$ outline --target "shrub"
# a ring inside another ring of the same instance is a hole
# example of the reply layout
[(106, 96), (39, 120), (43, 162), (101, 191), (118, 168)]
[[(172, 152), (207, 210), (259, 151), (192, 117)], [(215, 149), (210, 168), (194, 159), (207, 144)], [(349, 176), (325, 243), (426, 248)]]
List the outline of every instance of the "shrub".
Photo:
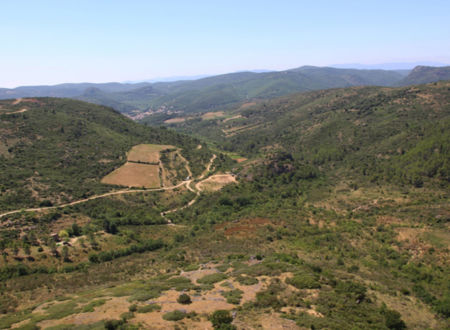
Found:
[(233, 320), (233, 318), (228, 310), (217, 310), (210, 316), (210, 320), (212, 324), (215, 329), (226, 329), (227, 326), (230, 325)]
[(259, 283), (258, 279), (257, 279), (253, 277), (247, 276), (241, 276), (241, 275), (234, 278), (242, 285), (254, 285), (258, 283)]
[(151, 305), (139, 306), (137, 309), (137, 313), (146, 313), (160, 310), (161, 308), (161, 306), (156, 304), (149, 304)]
[(404, 321), (402, 320), (401, 319), (401, 315), (397, 311), (391, 310), (386, 309), (385, 311), (384, 309), (385, 321), (386, 327), (389, 329), (399, 330), (406, 329), (406, 325)]
[(192, 303), (190, 296), (184, 293), (182, 294), (178, 297), (177, 302), (181, 304), (188, 304)]
[(238, 305), (240, 302), (242, 298), (243, 291), (242, 291), (238, 289), (234, 289), (234, 290), (223, 292), (222, 295), (226, 298), (228, 303)]
[(178, 310), (177, 310), (170, 312), (166, 313), (163, 315), (163, 319), (169, 321), (177, 321), (181, 320), (186, 317), (186, 313), (182, 311)]
[(222, 273), (217, 273), (213, 274), (207, 275), (197, 280), (198, 283), (205, 284), (213, 284), (221, 281), (227, 278), (227, 275), (226, 275)]
[(316, 276), (309, 274), (298, 274), (294, 276), (294, 277), (286, 279), (286, 283), (292, 285), (297, 288), (300, 289), (313, 289), (320, 288), (321, 286)]

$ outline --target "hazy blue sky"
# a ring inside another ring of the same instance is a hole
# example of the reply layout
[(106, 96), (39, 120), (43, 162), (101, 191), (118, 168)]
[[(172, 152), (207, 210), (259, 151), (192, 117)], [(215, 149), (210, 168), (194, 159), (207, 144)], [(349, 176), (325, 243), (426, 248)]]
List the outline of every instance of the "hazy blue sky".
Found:
[(320, 66), (341, 63), (365, 63), (432, 61), (450, 63), (450, 1), (381, 0), (337, 1), (316, 0), (312, 1), (263, 1), (230, 0), (222, 1), (187, 1), (77, 0), (40, 1), (0, 0), (0, 87), (23, 85), (89, 81), (94, 82), (136, 80), (170, 76), (222, 73), (250, 69), (285, 69), (309, 64)]

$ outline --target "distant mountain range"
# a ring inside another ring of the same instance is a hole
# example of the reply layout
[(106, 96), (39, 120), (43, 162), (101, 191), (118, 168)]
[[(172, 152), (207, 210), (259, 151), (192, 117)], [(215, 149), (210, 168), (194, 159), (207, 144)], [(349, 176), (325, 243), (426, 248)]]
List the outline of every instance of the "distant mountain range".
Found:
[(444, 63), (438, 62), (431, 62), (424, 61), (420, 62), (393, 62), (389, 63), (371, 64), (350, 63), (344, 64), (340, 64), (330, 65), (331, 67), (340, 68), (366, 69), (370, 69), (373, 70), (377, 69), (386, 70), (406, 70), (408, 71), (413, 69), (418, 66), (425, 66), (438, 67), (447, 66), (449, 65)]
[(348, 69), (325, 67), (304, 66), (299, 68), (284, 71), (268, 72), (261, 70), (257, 72), (240, 72), (213, 76), (195, 80), (187, 80), (151, 83), (147, 82), (135, 83), (109, 83), (97, 84), (91, 83), (69, 84), (63, 84), (52, 86), (27, 86), (10, 89), (0, 89), (0, 99), (47, 96), (72, 98), (103, 105), (110, 106), (132, 117), (138, 118), (147, 114), (158, 113), (185, 113), (213, 111), (232, 107), (240, 103), (260, 99), (266, 99), (294, 93), (325, 89), (358, 86), (398, 86), (414, 84), (418, 84), (450, 79), (450, 67), (434, 67), (418, 66), (413, 71), (405, 70), (388, 70)]

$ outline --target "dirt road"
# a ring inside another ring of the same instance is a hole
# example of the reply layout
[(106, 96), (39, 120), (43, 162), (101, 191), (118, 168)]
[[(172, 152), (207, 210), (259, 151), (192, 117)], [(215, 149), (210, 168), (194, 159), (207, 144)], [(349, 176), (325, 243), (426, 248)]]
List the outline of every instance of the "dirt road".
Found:
[[(111, 192), (103, 194), (92, 196), (87, 198), (72, 202), (55, 206), (32, 208), (9, 211), (4, 213), (0, 214), (0, 218), (5, 216), (22, 212), (37, 212), (61, 208), (87, 202), (91, 200), (117, 195), (135, 193), (173, 190), (180, 187), (184, 185), (191, 191), (196, 193), (195, 198), (185, 205), (176, 209), (175, 209), (160, 213), (163, 216), (168, 213), (172, 213), (190, 206), (195, 203), (200, 193), (198, 190), (194, 190), (190, 185), (193, 180), (191, 179), (182, 182), (174, 186), (157, 188), (141, 189), (129, 189)], [(206, 169), (198, 179), (203, 179), (204, 177), (209, 171), (213, 163), (217, 156), (214, 153)], [(186, 169), (190, 175), (193, 175), (189, 167), (187, 160), (180, 155), (186, 162)]]

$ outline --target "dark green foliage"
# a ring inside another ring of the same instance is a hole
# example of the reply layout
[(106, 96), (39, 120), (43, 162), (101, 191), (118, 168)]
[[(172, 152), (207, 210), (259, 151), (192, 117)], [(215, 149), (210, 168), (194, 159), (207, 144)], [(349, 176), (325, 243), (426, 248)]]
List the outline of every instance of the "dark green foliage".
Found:
[(240, 304), (240, 302), (242, 298), (243, 291), (238, 289), (233, 289), (235, 290), (225, 291), (222, 294), (226, 299), (228, 303), (232, 304), (236, 304), (236, 305)]
[(148, 304), (150, 305), (141, 306), (137, 307), (137, 313), (149, 313), (155, 311), (159, 311), (161, 308), (161, 306), (156, 304)]
[(140, 253), (157, 250), (164, 246), (163, 242), (159, 240), (159, 241), (148, 240), (148, 241), (141, 243), (131, 245), (127, 248), (109, 251), (103, 251), (97, 254), (93, 253), (89, 255), (89, 261), (96, 263), (109, 261), (121, 257), (130, 255), (134, 253)]
[(181, 304), (188, 304), (192, 303), (191, 297), (188, 295), (184, 293), (182, 294), (177, 298), (177, 302)]
[(286, 281), (287, 284), (290, 284), (299, 289), (316, 289), (321, 287), (320, 283), (318, 281), (318, 276), (311, 274), (307, 274), (302, 273), (294, 275), (292, 278), (287, 278)]
[(213, 284), (217, 282), (219, 282), (227, 278), (227, 275), (226, 275), (222, 273), (216, 273), (214, 274), (206, 275), (203, 277), (197, 280), (198, 283), (205, 284)]
[(382, 311), (385, 317), (385, 322), (386, 326), (388, 329), (392, 329), (399, 330), (406, 329), (406, 325), (404, 321), (402, 320), (401, 319), (401, 315), (396, 311), (386, 309)]
[(164, 320), (171, 321), (177, 321), (181, 320), (186, 317), (186, 313), (178, 310), (174, 310), (176, 311), (168, 312), (166, 313), (162, 316)]
[(255, 304), (257, 307), (264, 308), (270, 307), (276, 310), (278, 310), (286, 304), (278, 298), (279, 294), (283, 291), (281, 285), (277, 283), (271, 283), (267, 289), (262, 291), (257, 292), (256, 296), (256, 300)]
[(230, 311), (226, 310), (218, 310), (214, 312), (213, 312), (211, 316), (210, 317), (210, 321), (211, 321), (214, 328), (215, 329), (232, 329), (225, 326), (231, 325), (232, 320), (233, 322), (233, 318), (231, 315)]
[(248, 276), (241, 276), (241, 275), (234, 278), (242, 285), (253, 285), (258, 283), (259, 282), (256, 278)]
[(446, 318), (450, 318), (450, 296), (446, 296), (441, 300), (436, 301), (435, 304), (435, 310), (440, 314)]

